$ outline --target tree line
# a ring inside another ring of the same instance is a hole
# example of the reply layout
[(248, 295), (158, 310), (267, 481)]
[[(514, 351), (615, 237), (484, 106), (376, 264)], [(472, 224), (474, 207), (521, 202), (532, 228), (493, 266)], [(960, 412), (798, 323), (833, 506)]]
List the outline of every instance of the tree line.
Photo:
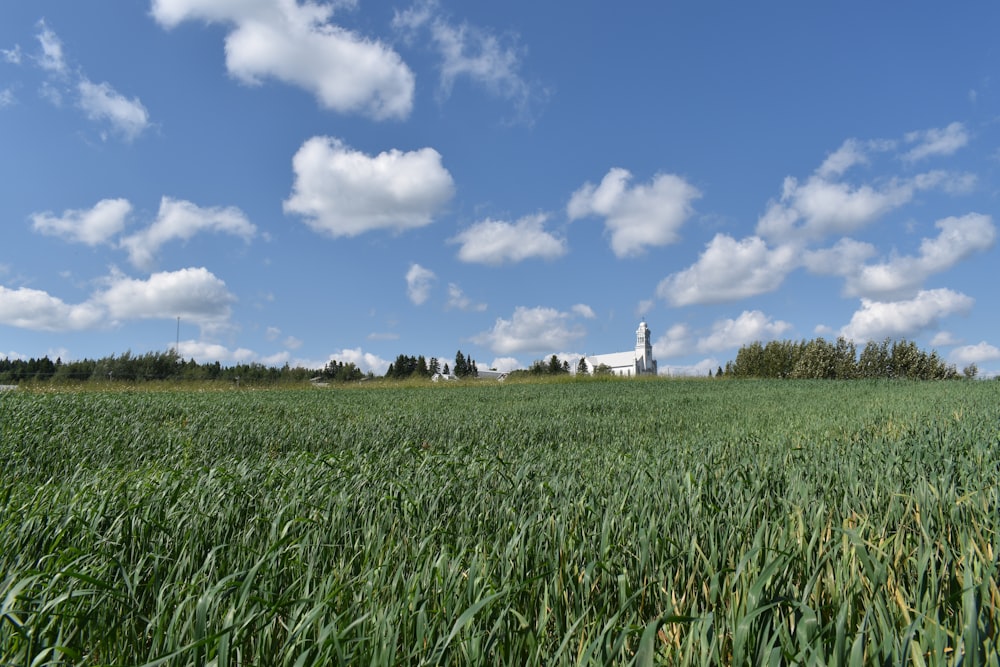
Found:
[(53, 361), (48, 357), (24, 359), (0, 358), (0, 383), (43, 382), (91, 382), (95, 381), (114, 382), (138, 382), (164, 380), (180, 380), (199, 381), (206, 380), (253, 384), (306, 381), (324, 372), (286, 365), (280, 367), (266, 366), (257, 362), (223, 366), (220, 362), (198, 363), (193, 359), (185, 360), (172, 350), (164, 352), (152, 352), (136, 355), (129, 352), (96, 359), (85, 359), (63, 362), (60, 357)]
[(458, 350), (454, 362), (454, 368), (449, 367), (447, 362), (442, 363), (436, 357), (412, 356), (401, 354), (389, 365), (385, 377), (395, 379), (420, 378), (431, 378), (438, 374), (462, 378), (469, 377), (478, 377), (478, 367), (475, 360), (463, 354), (461, 350)]
[(969, 364), (960, 375), (955, 366), (947, 363), (934, 351), (928, 353), (922, 350), (912, 341), (887, 339), (867, 342), (859, 353), (856, 344), (839, 336), (834, 343), (818, 337), (812, 340), (756, 342), (741, 347), (734, 360), (717, 370), (716, 376), (743, 378), (872, 379), (876, 378), (897, 379), (940, 380), (961, 378), (973, 378), (979, 373), (975, 364)]

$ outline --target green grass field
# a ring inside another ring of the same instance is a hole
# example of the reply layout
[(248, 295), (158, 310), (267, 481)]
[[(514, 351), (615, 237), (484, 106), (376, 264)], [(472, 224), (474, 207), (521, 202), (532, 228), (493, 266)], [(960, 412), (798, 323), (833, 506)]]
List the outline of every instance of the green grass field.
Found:
[(0, 395), (0, 665), (290, 665), (860, 664), (997, 665), (1000, 598), (1000, 382), (886, 382), (669, 380), (589, 381), (538, 384), (467, 383), (462, 385), (283, 390), (14, 391)]

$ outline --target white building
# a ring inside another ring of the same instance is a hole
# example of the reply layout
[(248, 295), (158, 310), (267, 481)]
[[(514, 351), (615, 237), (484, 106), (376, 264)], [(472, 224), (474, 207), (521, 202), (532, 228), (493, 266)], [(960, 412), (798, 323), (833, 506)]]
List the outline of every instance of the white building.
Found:
[(630, 376), (648, 374), (657, 375), (657, 362), (652, 356), (652, 345), (650, 331), (647, 326), (646, 322), (641, 322), (636, 332), (636, 344), (634, 350), (622, 352), (598, 355), (589, 355), (584, 358), (588, 370), (592, 375), (601, 364), (610, 368), (612, 373), (616, 375)]

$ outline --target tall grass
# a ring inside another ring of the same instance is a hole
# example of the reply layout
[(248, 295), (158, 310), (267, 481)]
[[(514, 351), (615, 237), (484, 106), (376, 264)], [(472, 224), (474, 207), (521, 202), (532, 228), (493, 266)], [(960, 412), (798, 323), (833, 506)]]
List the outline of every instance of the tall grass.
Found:
[(586, 664), (997, 664), (1000, 441), (1000, 383), (886, 383), (653, 381), (320, 390), (9, 393), (0, 399), (0, 664), (228, 665), (401, 664), (565, 665)]

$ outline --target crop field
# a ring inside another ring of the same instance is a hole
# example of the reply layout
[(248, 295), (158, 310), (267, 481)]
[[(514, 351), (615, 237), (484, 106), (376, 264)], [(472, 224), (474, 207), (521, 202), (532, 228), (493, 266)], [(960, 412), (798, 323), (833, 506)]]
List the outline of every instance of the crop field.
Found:
[(542, 384), (472, 382), (459, 385), (261, 390), (15, 391), (0, 393), (0, 665), (657, 665), (833, 664), (999, 665), (1000, 382), (593, 380)]

